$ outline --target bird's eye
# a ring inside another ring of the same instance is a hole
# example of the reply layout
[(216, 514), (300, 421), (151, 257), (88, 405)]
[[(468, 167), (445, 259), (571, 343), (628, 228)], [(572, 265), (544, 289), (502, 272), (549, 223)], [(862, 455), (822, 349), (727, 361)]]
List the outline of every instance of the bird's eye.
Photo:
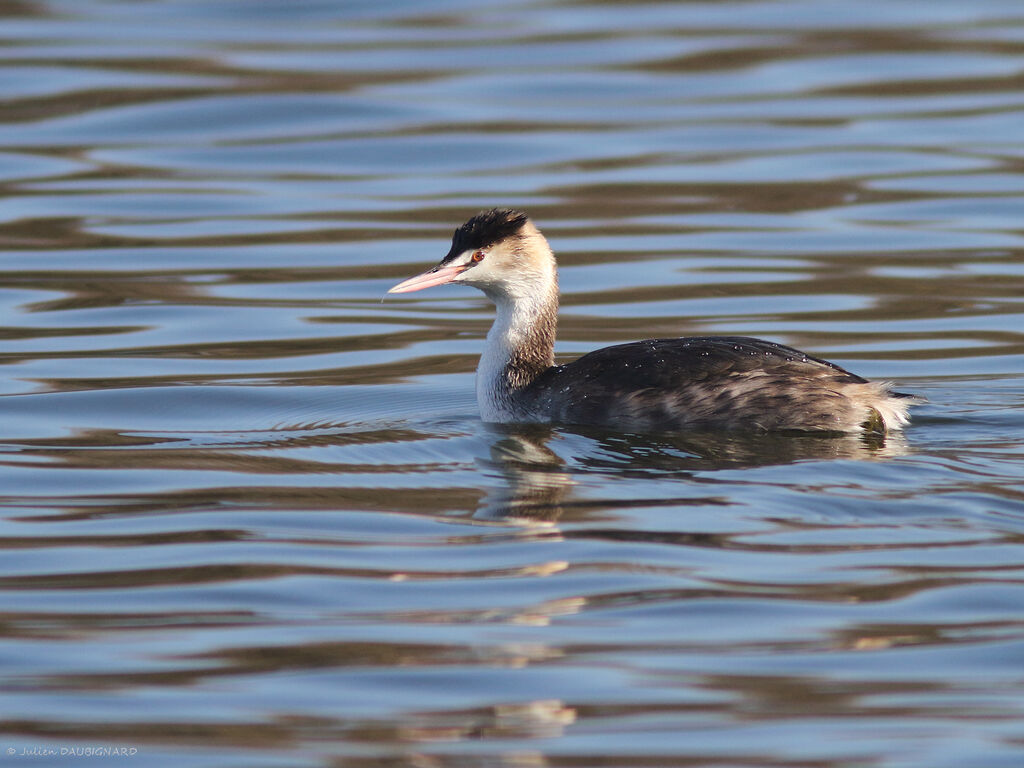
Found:
[(475, 263), (479, 263), (484, 259), (485, 255), (483, 251), (477, 251), (472, 254), (471, 260)]

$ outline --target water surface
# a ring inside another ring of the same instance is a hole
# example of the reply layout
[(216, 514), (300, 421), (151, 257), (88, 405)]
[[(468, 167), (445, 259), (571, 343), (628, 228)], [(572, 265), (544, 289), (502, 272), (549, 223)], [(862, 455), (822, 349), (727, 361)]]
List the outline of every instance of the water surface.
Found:
[[(0, 3), (0, 660), (0, 754), (12, 764), (65, 766), (98, 749), (94, 763), (157, 766), (670, 766), (826, 768), (996, 768), (1024, 763), (1024, 143), (1024, 10), (1017, 1), (613, 3), (50, 2)], [(442, 257), (454, 226), (491, 205), (522, 206), (547, 233), (561, 261), (560, 360), (621, 340), (693, 334), (744, 334), (785, 342), (929, 398), (906, 433), (881, 439), (619, 434), (586, 429), (484, 425), (476, 413), (472, 376), (493, 308), (465, 287), (381, 299), (388, 287)]]

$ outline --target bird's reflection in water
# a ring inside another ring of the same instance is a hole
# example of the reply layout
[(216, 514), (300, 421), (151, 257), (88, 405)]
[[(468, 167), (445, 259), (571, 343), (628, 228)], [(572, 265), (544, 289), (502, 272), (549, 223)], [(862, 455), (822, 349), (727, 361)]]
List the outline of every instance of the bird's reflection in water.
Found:
[(739, 469), (825, 460), (879, 460), (904, 455), (910, 451), (904, 434), (839, 434), (783, 433), (749, 434), (703, 433), (646, 435), (614, 432), (590, 427), (552, 427), (548, 425), (487, 425), (493, 437), (487, 466), (498, 471), (507, 483), (489, 492), (475, 515), (476, 519), (509, 522), (522, 525), (551, 526), (570, 510), (584, 511), (608, 506), (607, 502), (573, 498), (573, 488), (595, 473), (634, 479), (692, 479), (699, 473), (725, 469)]
[(494, 439), (490, 447), (490, 457), (486, 464), (500, 473), (507, 483), (490, 491), (485, 497), (475, 516), (478, 519), (511, 522), (524, 525), (553, 525), (560, 516), (575, 481), (566, 461), (548, 445), (558, 437), (556, 430), (546, 425), (495, 425), (487, 425)]

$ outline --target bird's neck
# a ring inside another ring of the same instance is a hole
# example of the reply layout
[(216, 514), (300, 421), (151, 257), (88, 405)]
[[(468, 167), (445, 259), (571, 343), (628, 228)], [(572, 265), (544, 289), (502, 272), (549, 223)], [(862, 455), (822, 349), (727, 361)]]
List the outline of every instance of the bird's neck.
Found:
[(477, 369), (477, 397), (484, 421), (510, 421), (522, 418), (529, 405), (524, 400), (524, 390), (542, 374), (554, 365), (554, 348), (558, 309), (558, 289), (556, 280), (546, 290), (521, 296), (491, 295), (497, 309), (496, 319), (486, 338), (486, 344)]

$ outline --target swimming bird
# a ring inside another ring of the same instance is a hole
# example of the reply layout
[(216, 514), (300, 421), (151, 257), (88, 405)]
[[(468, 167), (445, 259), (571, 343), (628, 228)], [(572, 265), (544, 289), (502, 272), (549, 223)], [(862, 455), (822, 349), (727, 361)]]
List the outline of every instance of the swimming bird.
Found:
[(893, 391), (888, 383), (869, 381), (834, 364), (786, 346), (756, 338), (721, 336), (652, 339), (605, 347), (563, 365), (555, 365), (554, 352), (559, 296), (556, 260), (548, 241), (525, 213), (501, 207), (479, 213), (455, 230), (449, 253), (435, 266), (390, 288), (389, 293), (403, 293), (451, 283), (469, 285), (482, 291), (496, 306), (496, 315), (477, 368), (476, 395), (484, 422), (532, 422), (592, 425), (631, 431), (723, 430), (885, 433), (908, 424), (908, 407), (920, 401), (916, 396)]

